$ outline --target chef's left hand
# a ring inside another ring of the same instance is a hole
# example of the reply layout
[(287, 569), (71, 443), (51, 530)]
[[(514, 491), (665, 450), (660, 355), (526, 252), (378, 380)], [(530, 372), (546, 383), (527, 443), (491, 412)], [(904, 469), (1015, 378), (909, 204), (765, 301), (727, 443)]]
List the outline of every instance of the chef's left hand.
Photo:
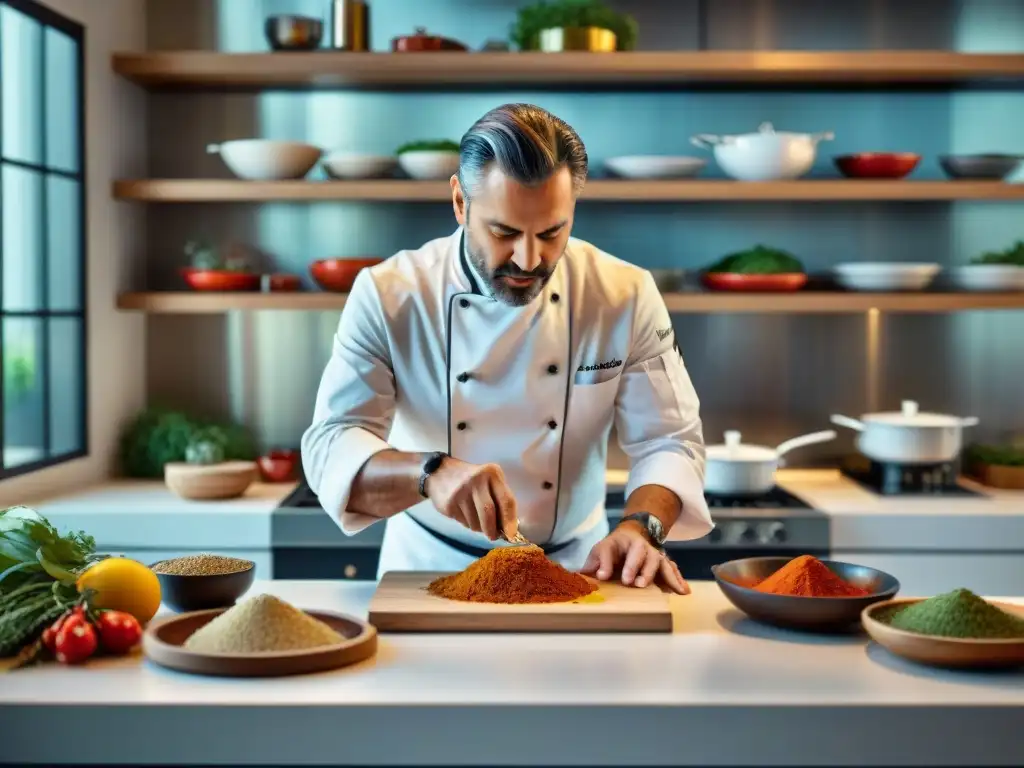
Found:
[(664, 553), (652, 545), (640, 528), (627, 524), (619, 526), (593, 547), (581, 572), (603, 581), (611, 579), (614, 573), (621, 568), (621, 579), (623, 584), (642, 588), (648, 586), (658, 577), (673, 591), (679, 594), (689, 594), (690, 589), (675, 563)]

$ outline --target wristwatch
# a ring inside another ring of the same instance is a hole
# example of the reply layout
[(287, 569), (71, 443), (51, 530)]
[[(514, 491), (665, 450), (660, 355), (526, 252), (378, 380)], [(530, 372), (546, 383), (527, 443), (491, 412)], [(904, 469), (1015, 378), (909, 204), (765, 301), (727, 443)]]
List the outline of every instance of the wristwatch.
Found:
[(428, 455), (422, 467), (422, 472), (419, 481), (418, 487), (420, 495), (424, 498), (428, 497), (426, 492), (425, 485), (428, 477), (439, 469), (444, 459), (448, 455), (443, 452), (433, 452)]
[(663, 547), (667, 534), (660, 519), (648, 512), (641, 512), (625, 515), (619, 522), (620, 525), (628, 521), (636, 521), (642, 525), (651, 544), (659, 548)]

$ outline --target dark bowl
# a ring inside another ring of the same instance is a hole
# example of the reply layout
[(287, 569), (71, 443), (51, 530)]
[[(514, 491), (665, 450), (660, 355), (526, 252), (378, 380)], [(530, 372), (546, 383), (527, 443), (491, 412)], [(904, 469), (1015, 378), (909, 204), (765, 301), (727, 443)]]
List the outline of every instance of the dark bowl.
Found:
[[(174, 575), (157, 573), (161, 588), (163, 603), (178, 613), (217, 608), (225, 608), (233, 606), (239, 598), (249, 590), (255, 579), (255, 563), (250, 562), (250, 567), (246, 570), (228, 574), (206, 575)], [(150, 568), (154, 568), (160, 563), (154, 563)]]
[(821, 561), (843, 580), (871, 591), (868, 596), (825, 598), (788, 596), (758, 592), (750, 586), (758, 583), (795, 558), (787, 557), (759, 557), (732, 561), (711, 567), (713, 574), (720, 588), (733, 605), (753, 619), (776, 626), (809, 631), (838, 631), (847, 629), (859, 622), (863, 610), (874, 603), (890, 599), (900, 590), (900, 584), (896, 578), (884, 572), (865, 566), (828, 560)]
[(1021, 161), (1021, 156), (1001, 154), (979, 154), (975, 155), (946, 155), (939, 158), (940, 165), (947, 175), (954, 179), (995, 180), (1003, 180), (1016, 170)]
[(276, 15), (265, 19), (265, 35), (272, 49), (276, 51), (300, 50), (312, 50), (319, 47), (323, 33), (323, 22), (317, 18), (295, 15)]

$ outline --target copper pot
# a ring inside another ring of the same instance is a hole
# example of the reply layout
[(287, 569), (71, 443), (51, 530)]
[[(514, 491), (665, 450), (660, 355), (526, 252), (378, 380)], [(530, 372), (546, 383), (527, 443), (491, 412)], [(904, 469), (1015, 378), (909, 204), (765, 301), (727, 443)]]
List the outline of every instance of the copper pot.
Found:
[(392, 39), (392, 50), (398, 52), (458, 51), (468, 51), (467, 46), (455, 40), (433, 35), (428, 35), (425, 28), (417, 27), (413, 35), (398, 36)]

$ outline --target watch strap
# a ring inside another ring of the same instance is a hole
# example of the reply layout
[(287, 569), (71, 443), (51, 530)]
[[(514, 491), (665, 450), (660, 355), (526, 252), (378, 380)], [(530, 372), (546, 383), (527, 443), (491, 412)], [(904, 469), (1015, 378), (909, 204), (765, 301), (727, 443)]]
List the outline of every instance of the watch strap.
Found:
[(439, 469), (446, 455), (444, 452), (434, 452), (429, 454), (424, 462), (418, 485), (419, 495), (424, 498), (428, 498), (425, 486), (427, 478)]

